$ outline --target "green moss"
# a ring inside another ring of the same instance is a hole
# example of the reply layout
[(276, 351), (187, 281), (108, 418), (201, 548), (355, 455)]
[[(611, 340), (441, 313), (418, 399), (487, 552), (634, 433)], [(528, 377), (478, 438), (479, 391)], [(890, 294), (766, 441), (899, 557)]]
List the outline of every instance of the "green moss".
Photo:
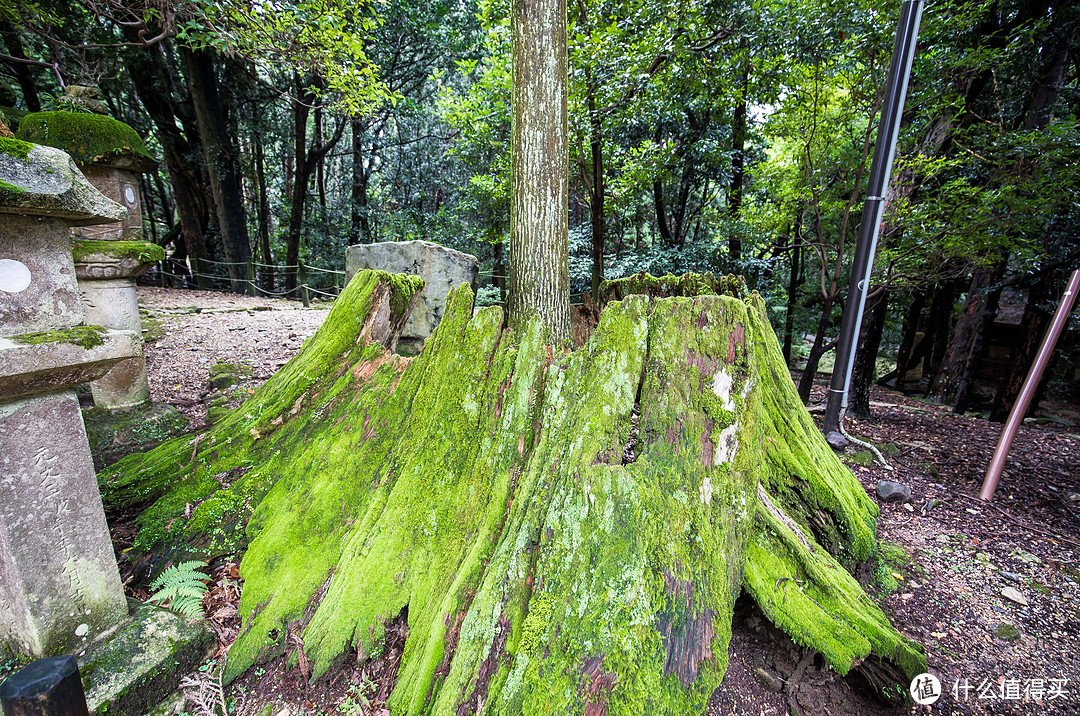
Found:
[(116, 259), (134, 259), (142, 263), (152, 263), (165, 259), (165, 252), (162, 247), (152, 243), (131, 241), (99, 241), (78, 239), (73, 242), (73, 258), (76, 263), (85, 262), (88, 257), (94, 255), (102, 255)]
[(994, 636), (998, 639), (1008, 642), (1013, 642), (1018, 640), (1020, 636), (1020, 633), (1016, 627), (1008, 623), (1003, 623), (998, 625), (994, 629)]
[(33, 144), (28, 142), (17, 139), (0, 137), (0, 152), (19, 159), (27, 160), (30, 152), (33, 148)]
[(103, 344), (106, 329), (100, 326), (79, 326), (63, 329), (10, 336), (11, 340), (21, 344), (30, 345), (58, 342), (64, 342), (79, 346), (85, 349), (89, 349)]
[(59, 148), (71, 155), (76, 161), (87, 163), (108, 161), (125, 154), (132, 156), (139, 163), (156, 163), (139, 134), (129, 126), (108, 116), (87, 113), (57, 112), (28, 113), (21, 121), (17, 135), (23, 141)]
[(15, 194), (25, 193), (26, 190), (23, 188), (0, 179), (0, 193)]
[[(902, 676), (926, 663), (917, 647), (898, 634), (840, 563), (866, 561), (876, 553), (876, 508), (854, 476), (837, 460), (799, 400), (758, 297), (704, 295), (659, 298), (632, 294), (609, 304), (584, 348), (552, 357), (536, 321), (519, 334), (504, 330), (499, 308), (474, 311), (468, 286), (451, 292), (442, 321), (418, 357), (406, 361), (367, 341), (378, 323), (401, 321), (419, 283), (361, 271), (345, 290), (317, 335), (251, 399), (197, 439), (175, 441), (99, 475), (107, 505), (154, 501), (139, 518), (138, 548), (162, 551), (243, 549), (242, 633), (230, 650), (228, 679), (262, 659), (284, 652), (286, 633), (300, 633), (316, 677), (346, 658), (369, 658), (382, 651), (387, 623), (407, 608), (409, 633), (389, 707), (393, 713), (450, 714), (460, 710), (500, 714), (581, 712), (590, 705), (613, 714), (701, 712), (725, 673), (734, 599), (746, 588), (776, 623), (845, 672), (873, 653)], [(216, 520), (246, 520), (246, 546), (214, 532)], [(693, 292), (715, 284), (689, 277), (682, 285)]]
[(656, 298), (673, 297), (677, 296), (688, 297), (711, 295), (720, 295), (743, 299), (748, 296), (744, 277), (732, 275), (715, 277), (710, 273), (702, 274), (687, 273), (681, 276), (667, 275), (660, 277), (655, 277), (643, 271), (624, 278), (604, 281), (600, 287), (599, 294), (601, 307), (610, 301), (617, 301), (631, 295), (641, 294)]

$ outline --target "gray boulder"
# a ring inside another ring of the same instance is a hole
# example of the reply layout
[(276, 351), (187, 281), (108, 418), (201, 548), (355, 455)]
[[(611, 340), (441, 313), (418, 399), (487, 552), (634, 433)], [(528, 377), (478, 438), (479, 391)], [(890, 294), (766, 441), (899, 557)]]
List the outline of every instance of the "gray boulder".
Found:
[(878, 497), (882, 502), (891, 503), (905, 503), (912, 501), (912, 493), (910, 487), (896, 482), (885, 480), (880, 480), (876, 486), (876, 492)]
[(346, 274), (349, 281), (359, 270), (368, 269), (420, 276), (425, 282), (420, 301), (407, 320), (398, 343), (398, 351), (407, 353), (419, 351), (424, 341), (436, 327), (441, 319), (448, 294), (453, 287), (466, 283), (476, 292), (478, 281), (478, 259), (474, 256), (425, 241), (415, 240), (402, 242), (383, 242), (350, 246), (346, 250)]

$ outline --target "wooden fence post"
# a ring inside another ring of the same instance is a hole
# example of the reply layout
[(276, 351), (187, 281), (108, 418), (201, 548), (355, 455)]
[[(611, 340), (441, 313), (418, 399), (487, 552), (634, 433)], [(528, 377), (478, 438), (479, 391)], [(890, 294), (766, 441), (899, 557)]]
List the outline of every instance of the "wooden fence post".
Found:
[(302, 260), (298, 259), (298, 282), (300, 286), (300, 291), (302, 302), (305, 307), (310, 307), (310, 302), (308, 288), (306, 284), (307, 274), (305, 265)]
[(40, 659), (31, 663), (10, 677), (0, 685), (0, 707), (4, 716), (88, 716), (88, 710), (77, 661), (74, 656), (67, 655)]
[(248, 281), (247, 291), (248, 295), (253, 297), (257, 295), (255, 280), (256, 276), (254, 262), (250, 257), (247, 261), (247, 283)]

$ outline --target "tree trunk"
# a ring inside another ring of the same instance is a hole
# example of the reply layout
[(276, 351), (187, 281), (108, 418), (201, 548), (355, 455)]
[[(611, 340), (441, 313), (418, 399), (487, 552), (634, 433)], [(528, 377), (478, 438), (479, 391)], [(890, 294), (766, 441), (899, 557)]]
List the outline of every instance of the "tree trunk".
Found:
[[(140, 101), (156, 127), (165, 165), (172, 188), (176, 211), (182, 232), (185, 257), (197, 260), (210, 257), (205, 235), (209, 221), (209, 208), (206, 201), (206, 188), (201, 179), (199, 167), (192, 163), (199, 137), (182, 132), (177, 123), (179, 108), (168, 89), (171, 85), (169, 69), (161, 46), (148, 49), (124, 52), (125, 65)], [(211, 288), (210, 278), (200, 275), (193, 278), (200, 289)], [(125, 39), (136, 41), (139, 36), (133, 30), (125, 33)]]
[(1021, 332), (1020, 339), (1014, 346), (1011, 352), (1006, 374), (995, 394), (989, 418), (996, 422), (1005, 422), (1021, 389), (1041, 344), (1043, 336), (1052, 319), (1052, 312), (1046, 308), (1053, 305), (1053, 270), (1044, 270), (1039, 272), (1037, 279), (1029, 290), (1027, 302), (1020, 326)]
[[(507, 269), (504, 257), (504, 241), (500, 235), (495, 240), (493, 245), (494, 261), (494, 283), (499, 290), (500, 296), (500, 304), (506, 307), (507, 297)], [(498, 233), (502, 234), (502, 229), (498, 228)]]
[(364, 164), (363, 149), (364, 123), (357, 118), (350, 121), (352, 144), (350, 231), (350, 242), (354, 244), (362, 243), (367, 244), (372, 242), (372, 233), (369, 218), (369, 200), (368, 196), (369, 170)]
[[(954, 329), (930, 395), (944, 404), (955, 405), (960, 392), (961, 380), (970, 373), (969, 366), (976, 360), (981, 342), (981, 335), (991, 286), (999, 275), (999, 269), (995, 267), (979, 267), (973, 272), (966, 299), (959, 319)], [(999, 264), (1003, 272), (1004, 261)]]
[(565, 0), (512, 0), (511, 8), (513, 77), (512, 102), (512, 174), (508, 317), (510, 327), (521, 331), (531, 317), (539, 317), (549, 332), (549, 339), (558, 345), (570, 343), (568, 236), (567, 44)]
[(594, 300), (598, 298), (600, 285), (604, 279), (604, 268), (603, 261), (605, 238), (604, 216), (605, 212), (605, 181), (600, 118), (595, 106), (595, 99), (590, 94), (589, 101), (591, 138), (590, 139), (591, 167), (590, 218), (592, 237), (592, 256), (591, 289)]
[(848, 412), (856, 417), (865, 418), (870, 417), (870, 389), (876, 374), (876, 364), (886, 319), (890, 294), (888, 290), (881, 290), (878, 295), (872, 298), (865, 312), (860, 332), (851, 379), (848, 408)]
[(936, 286), (928, 315), (927, 331), (923, 341), (929, 341), (924, 372), (928, 384), (923, 397), (928, 397), (935, 386), (948, 348), (949, 339), (952, 334), (952, 321), (959, 283), (955, 280), (945, 280)]
[(241, 182), (241, 175), (238, 155), (229, 132), (218, 87), (213, 52), (183, 48), (188, 85), (200, 130), (199, 134), (206, 160), (218, 223), (224, 246), (224, 255), (232, 290), (238, 294), (246, 291), (247, 269), (246, 264), (251, 256)]
[(390, 351), (421, 282), (365, 270), (348, 285), (315, 337), (243, 406), (195, 441), (188, 435), (116, 464), (99, 476), (108, 507), (158, 499), (140, 523), (136, 544), (203, 555), (243, 552), (242, 633), (230, 649), (226, 677), (230, 681), (258, 661), (301, 648), (314, 678), (334, 678), (335, 663), (367, 661), (383, 650), (389, 619), (404, 614), (408, 633), (388, 705), (391, 713), (699, 714), (725, 674), (733, 606), (741, 589), (755, 599), (772, 622), (818, 652), (841, 675), (857, 668), (887, 694), (926, 668), (920, 648), (898, 633), (834, 555), (851, 567), (875, 555), (877, 506), (832, 452), (799, 402), (759, 297), (711, 296), (656, 299), (636, 294), (609, 305), (584, 349), (554, 356), (544, 342), (550, 329), (537, 317), (518, 330), (504, 330), (499, 307), (473, 312), (471, 288), (461, 285), (450, 294), (442, 320), (420, 356), (404, 360)]
[(801, 281), (803, 254), (801, 243), (802, 217), (800, 208), (796, 215), (792, 236), (795, 245), (790, 258), (790, 269), (787, 296), (783, 350), (785, 363), (790, 369), (793, 335), (793, 328), (794, 314), (797, 304), (798, 289)]
[[(912, 359), (912, 350), (915, 344), (915, 336), (919, 332), (922, 313), (926, 298), (926, 290), (916, 289), (909, 304), (901, 331), (901, 340), (898, 348), (895, 373), (894, 389), (899, 392), (903, 392), (906, 374), (917, 364)], [(927, 341), (929, 338), (924, 331), (923, 341)]]
[(663, 183), (659, 178), (653, 181), (653, 196), (656, 219), (660, 235), (668, 245), (674, 246), (675, 242), (670, 229), (668, 222), (663, 190)]
[(262, 262), (264, 266), (260, 273), (262, 286), (265, 291), (272, 291), (274, 287), (273, 271), (269, 267), (273, 265), (273, 260), (270, 243), (270, 212), (268, 192), (265, 173), (265, 160), (261, 132), (257, 128), (252, 137), (254, 173), (256, 188), (256, 200), (258, 228), (258, 239)]
[[(743, 60), (740, 75), (740, 90), (733, 115), (732, 132), (732, 175), (729, 196), (729, 214), (734, 219), (739, 219), (743, 200), (743, 189), (745, 174), (745, 148), (747, 129), (747, 109), (749, 89), (749, 78), (750, 60), (748, 51), (744, 40), (741, 50), (747, 54)], [(731, 231), (728, 240), (728, 247), (731, 257), (737, 260), (741, 258), (742, 246), (740, 234)]]
[[(42, 108), (36, 86), (31, 73), (30, 66), (24, 63), (14, 62), (11, 67), (21, 91), (28, 111), (33, 113), (40, 112)], [(0, 32), (4, 39), (9, 55), (16, 58), (27, 59), (18, 31), (6, 19), (0, 22)]]
[(834, 293), (825, 298), (815, 335), (815, 339), (808, 356), (806, 365), (800, 378), (798, 393), (804, 405), (809, 403), (811, 391), (821, 357), (831, 346), (825, 344), (825, 336), (831, 321), (831, 311), (834, 300)]

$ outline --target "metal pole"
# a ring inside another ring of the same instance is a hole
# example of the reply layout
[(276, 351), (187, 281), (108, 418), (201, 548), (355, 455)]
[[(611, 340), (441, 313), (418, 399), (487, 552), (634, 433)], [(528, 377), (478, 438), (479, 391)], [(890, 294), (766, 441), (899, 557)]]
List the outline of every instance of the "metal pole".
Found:
[(837, 430), (842, 410), (846, 409), (857, 342), (864, 310), (869, 277), (874, 259), (884, 205), (884, 196), (888, 186), (916, 44), (924, 0), (906, 0), (902, 5), (878, 131), (856, 249), (849, 284), (822, 430), (827, 434)]
[(1074, 307), (1080, 287), (1080, 270), (1075, 270), (1072, 274), (1069, 283), (1025, 381), (1024, 385), (1013, 406), (1002, 432), (980, 490), (979, 498), (988, 502), (993, 496), (1003, 469), (1006, 457), (1020, 425), (1021, 425), (1053, 351), (1068, 320), (1069, 315)]

